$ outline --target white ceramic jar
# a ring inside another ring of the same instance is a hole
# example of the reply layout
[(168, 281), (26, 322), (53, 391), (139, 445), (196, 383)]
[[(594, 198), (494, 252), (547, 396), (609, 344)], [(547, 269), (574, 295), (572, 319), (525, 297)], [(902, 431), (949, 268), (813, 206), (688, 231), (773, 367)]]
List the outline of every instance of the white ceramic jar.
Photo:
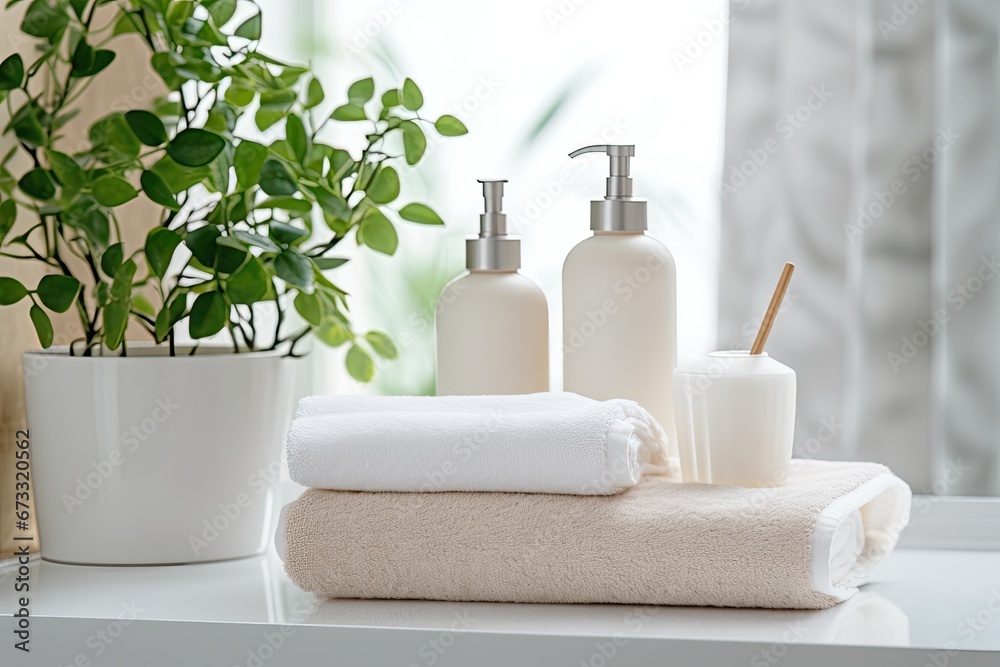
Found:
[(69, 563), (117, 565), (172, 564), (239, 558), (261, 552), (268, 544), (275, 486), (281, 471), (280, 456), (291, 412), (295, 361), (282, 357), (280, 352), (228, 353), (225, 349), (202, 346), (195, 356), (167, 357), (165, 348), (132, 343), (128, 356), (69, 356), (65, 347), (23, 355), (33, 484), (43, 559)]
[(795, 416), (796, 380), (794, 371), (765, 354), (751, 356), (748, 351), (725, 351), (713, 353), (674, 372), (674, 398), (680, 462), (684, 482), (691, 482), (752, 487), (778, 486), (784, 482), (792, 452)]

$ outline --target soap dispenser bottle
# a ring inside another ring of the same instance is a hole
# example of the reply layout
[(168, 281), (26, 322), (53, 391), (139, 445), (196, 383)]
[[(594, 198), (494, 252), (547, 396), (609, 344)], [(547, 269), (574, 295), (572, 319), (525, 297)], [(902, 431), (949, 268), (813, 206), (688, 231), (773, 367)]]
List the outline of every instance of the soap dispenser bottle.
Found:
[(663, 244), (647, 234), (647, 201), (633, 197), (629, 163), (634, 154), (634, 145), (593, 145), (572, 152), (570, 157), (597, 152), (608, 154), (611, 165), (605, 198), (591, 201), (589, 222), (594, 234), (574, 247), (566, 258), (563, 269), (563, 338), (564, 390), (601, 400), (623, 398), (637, 401), (659, 422), (669, 437), (671, 451), (676, 452), (673, 404), (673, 372), (677, 363), (676, 272), (673, 257)]
[(466, 240), (467, 271), (446, 286), (439, 299), (436, 317), (437, 363), (437, 395), (525, 394), (549, 391), (548, 310), (545, 296), (537, 285), (520, 273), (520, 239), (507, 234), (506, 215), (501, 211), (505, 180), (481, 180), (486, 211), (480, 216), (480, 235)]

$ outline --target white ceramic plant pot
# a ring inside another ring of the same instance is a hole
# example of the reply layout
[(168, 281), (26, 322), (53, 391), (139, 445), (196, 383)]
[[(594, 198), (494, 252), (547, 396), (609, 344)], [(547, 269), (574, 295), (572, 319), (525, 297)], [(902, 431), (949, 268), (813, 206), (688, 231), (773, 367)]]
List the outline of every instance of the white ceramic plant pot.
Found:
[(269, 540), (274, 485), (280, 473), (280, 455), (291, 409), (294, 363), (274, 351), (234, 355), (219, 348), (200, 348), (196, 356), (166, 356), (166, 349), (132, 344), (128, 356), (70, 357), (65, 348), (24, 354), (25, 379), (33, 483), (42, 555), (44, 559), (68, 563), (129, 565), (190, 563), (243, 557), (261, 552)]

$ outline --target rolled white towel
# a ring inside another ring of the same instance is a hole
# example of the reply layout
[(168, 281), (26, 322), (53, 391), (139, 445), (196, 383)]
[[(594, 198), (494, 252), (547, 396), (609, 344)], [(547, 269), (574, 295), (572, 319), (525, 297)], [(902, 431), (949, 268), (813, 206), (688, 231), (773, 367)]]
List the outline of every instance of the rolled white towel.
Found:
[(541, 412), (566, 410), (598, 405), (599, 401), (569, 392), (547, 392), (519, 395), (473, 396), (342, 396), (323, 395), (307, 397), (300, 400), (295, 415), (296, 419), (313, 416), (393, 412), (423, 412), (436, 413), (453, 412), (486, 413), (498, 411), (505, 412)]
[(637, 484), (644, 473), (668, 474), (665, 434), (652, 417), (634, 402), (622, 400), (599, 402), (569, 393), (516, 396), (448, 397), (315, 397), (302, 400), (289, 432), (287, 450), (291, 480), (311, 488), (363, 491), (485, 491), (598, 495), (612, 494)]

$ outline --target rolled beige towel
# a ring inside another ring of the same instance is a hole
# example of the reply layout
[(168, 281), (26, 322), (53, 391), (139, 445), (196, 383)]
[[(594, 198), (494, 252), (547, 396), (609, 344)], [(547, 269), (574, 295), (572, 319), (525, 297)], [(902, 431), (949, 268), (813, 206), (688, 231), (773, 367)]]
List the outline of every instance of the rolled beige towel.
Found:
[(613, 603), (782, 608), (825, 608), (851, 597), (892, 549), (909, 516), (910, 490), (902, 481), (878, 464), (805, 461), (793, 461), (787, 480), (781, 487), (752, 489), (679, 483), (663, 477), (648, 478), (634, 489), (613, 497), (506, 493), (384, 493), (308, 490), (284, 510), (277, 543), (290, 579), (306, 591), (335, 598), (389, 598), (554, 603)]

